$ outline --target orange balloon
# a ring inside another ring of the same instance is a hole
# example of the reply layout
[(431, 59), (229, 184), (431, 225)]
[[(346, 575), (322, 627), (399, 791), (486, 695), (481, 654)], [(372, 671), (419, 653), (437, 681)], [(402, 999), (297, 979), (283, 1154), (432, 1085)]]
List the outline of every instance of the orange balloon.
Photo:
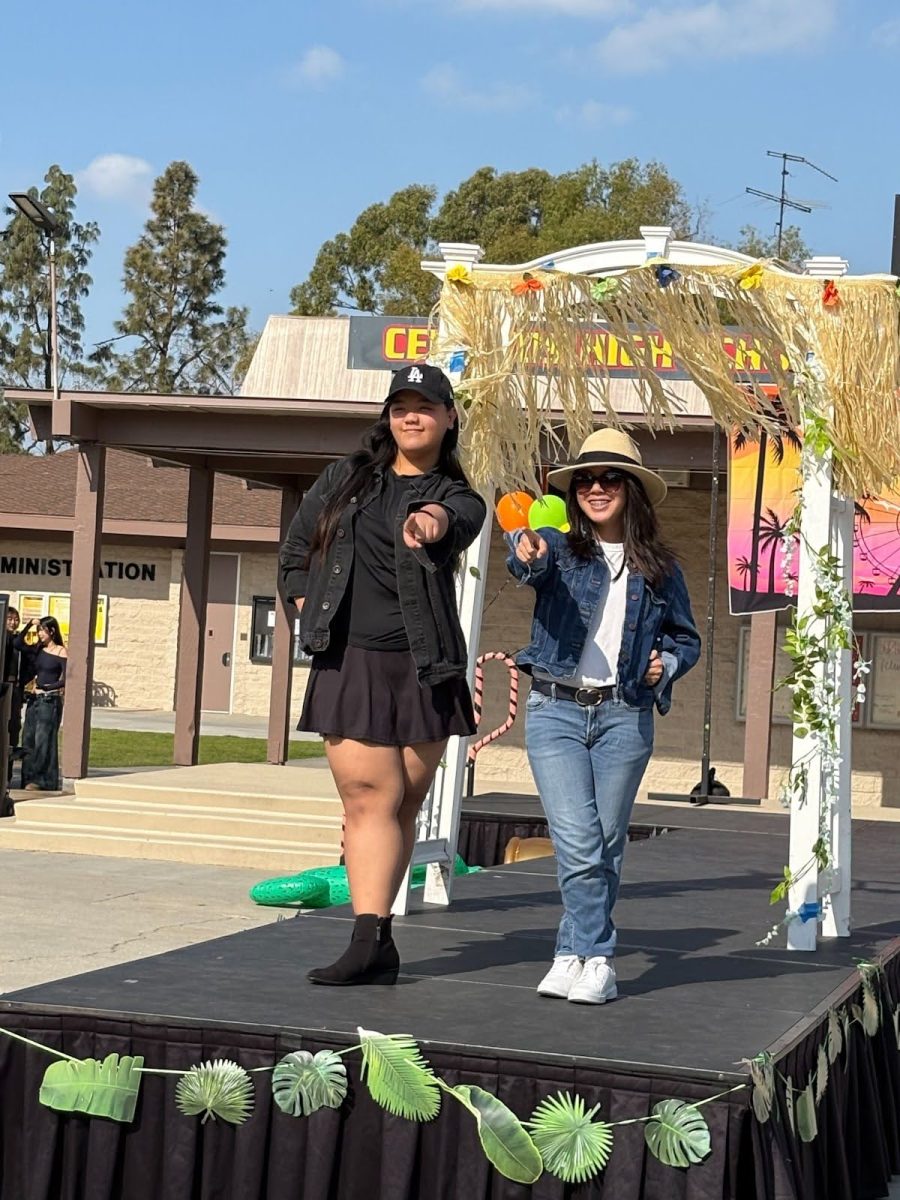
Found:
[(529, 511), (535, 499), (526, 492), (515, 492), (503, 495), (496, 506), (496, 515), (501, 528), (508, 533), (527, 527)]

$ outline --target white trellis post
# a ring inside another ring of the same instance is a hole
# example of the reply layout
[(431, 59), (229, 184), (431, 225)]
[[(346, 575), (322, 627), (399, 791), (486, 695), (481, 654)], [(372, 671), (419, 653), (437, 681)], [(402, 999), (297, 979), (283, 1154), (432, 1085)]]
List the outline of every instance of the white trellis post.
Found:
[[(801, 737), (793, 735), (792, 764), (807, 763), (805, 796), (792, 795), (790, 833), (789, 870), (797, 879), (788, 892), (788, 908), (793, 912), (812, 913), (815, 905), (822, 903), (823, 933), (828, 936), (848, 936), (850, 929), (852, 653), (849, 649), (838, 654), (829, 684), (835, 688), (840, 706), (837, 735), (837, 762), (832, 783), (836, 790), (836, 803), (827, 806), (823, 800), (827, 782), (822, 755), (812, 731)], [(814, 614), (816, 583), (815, 555), (826, 547), (839, 561), (846, 586), (852, 591), (853, 500), (834, 492), (832, 454), (828, 452), (809, 469), (802, 488), (802, 535), (798, 558), (797, 614), (809, 616), (808, 634), (824, 635), (830, 618)], [(793, 919), (787, 926), (787, 945), (790, 950), (812, 951), (816, 950), (818, 917), (812, 916), (805, 920)], [(848, 262), (838, 258), (814, 258), (805, 264), (806, 274), (832, 279), (847, 274)], [(815, 842), (823, 836), (829, 851), (830, 866), (820, 874), (815, 859), (809, 867)]]
[[(418, 837), (410, 866), (392, 910), (401, 914), (407, 911), (412, 866), (424, 864), (428, 867), (424, 897), (426, 902), (447, 905), (451, 900), (468, 745), (466, 738), (452, 737), (419, 821)], [(468, 683), (473, 686), (490, 549), (492, 496), (485, 496), (489, 513), (481, 533), (465, 554), (457, 582), (457, 596), (461, 626), (468, 645)], [(476, 244), (458, 243), (440, 243), (440, 250), (446, 267), (458, 263), (471, 268), (483, 257), (483, 249)], [(452, 361), (440, 364), (455, 386), (460, 382), (464, 361)]]

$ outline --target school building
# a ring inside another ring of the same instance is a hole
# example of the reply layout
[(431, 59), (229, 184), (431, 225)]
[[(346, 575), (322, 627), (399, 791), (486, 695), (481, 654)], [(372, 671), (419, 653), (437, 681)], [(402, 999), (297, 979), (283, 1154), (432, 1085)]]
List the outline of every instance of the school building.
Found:
[[(7, 390), (8, 397), (27, 402), (38, 435), (67, 438), (75, 445), (48, 457), (7, 456), (0, 459), (0, 591), (8, 592), (24, 618), (52, 612), (67, 631), (71, 652), (62, 773), (70, 779), (85, 775), (91, 706), (176, 710), (175, 762), (193, 762), (201, 710), (269, 717), (269, 758), (283, 761), (287, 734), (301, 707), (308, 666), (293, 637), (293, 616), (277, 597), (277, 548), (301, 495), (331, 458), (350, 452), (380, 409), (393, 369), (428, 352), (424, 322), (394, 318), (270, 317), (240, 397), (185, 397), (66, 392), (56, 401), (47, 393)], [(719, 562), (712, 685), (711, 762), (734, 795), (776, 798), (790, 755), (789, 695), (780, 691), (771, 699), (771, 680), (787, 670), (780, 649), (788, 614), (729, 617), (725, 561), (726, 507), (719, 509)], [(710, 492), (713, 428), (701, 393), (686, 380), (682, 426), (653, 436), (645, 428), (628, 379), (612, 380), (613, 399), (630, 420), (647, 464), (665, 474), (670, 494), (659, 512), (664, 533), (682, 561), (699, 629), (706, 642)], [(874, 663), (867, 700), (856, 715), (853, 741), (854, 805), (895, 806), (900, 802), (895, 730), (900, 726), (900, 621), (894, 613), (866, 613), (856, 622), (862, 653)], [(644, 782), (647, 790), (686, 794), (700, 780), (705, 660), (676, 687), (672, 711), (657, 723), (656, 750)], [(505, 572), (505, 544), (494, 522), (479, 651), (514, 651), (527, 642), (533, 595)], [(512, 730), (478, 756), (479, 778), (528, 779), (521, 713)], [(502, 722), (507, 710), (507, 674), (500, 665), (487, 664), (484, 730)]]

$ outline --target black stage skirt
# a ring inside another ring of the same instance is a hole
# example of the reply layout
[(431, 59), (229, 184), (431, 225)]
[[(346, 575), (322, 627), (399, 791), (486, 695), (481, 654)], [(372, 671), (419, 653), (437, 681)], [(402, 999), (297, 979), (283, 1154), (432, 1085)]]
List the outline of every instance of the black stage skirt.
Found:
[(413, 656), (409, 651), (375, 651), (347, 645), (343, 651), (314, 655), (298, 730), (393, 746), (442, 741), (453, 735), (468, 737), (476, 731), (471, 695), (465, 679), (455, 678), (434, 686), (420, 685)]

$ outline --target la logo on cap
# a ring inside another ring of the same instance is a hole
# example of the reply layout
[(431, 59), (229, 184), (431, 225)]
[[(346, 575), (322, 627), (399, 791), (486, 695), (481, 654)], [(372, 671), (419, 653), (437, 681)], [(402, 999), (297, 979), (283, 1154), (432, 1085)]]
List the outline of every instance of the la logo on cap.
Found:
[(421, 383), (424, 378), (422, 371), (417, 367), (413, 366), (409, 371), (408, 376), (408, 382), (413, 383)]

